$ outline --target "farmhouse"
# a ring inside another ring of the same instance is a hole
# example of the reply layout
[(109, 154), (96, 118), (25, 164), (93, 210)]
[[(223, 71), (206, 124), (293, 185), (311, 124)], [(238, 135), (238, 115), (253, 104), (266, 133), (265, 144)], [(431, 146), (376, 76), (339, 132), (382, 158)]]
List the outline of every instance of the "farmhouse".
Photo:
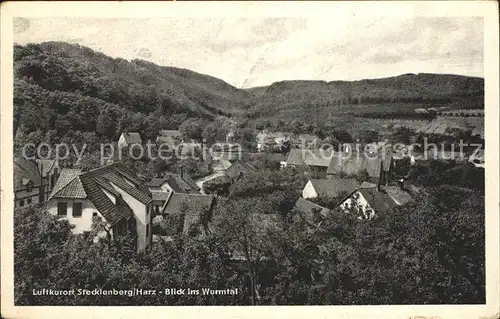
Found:
[(329, 178), (341, 175), (347, 175), (352, 176), (360, 174), (363, 170), (367, 172), (371, 182), (381, 185), (386, 184), (388, 180), (393, 161), (392, 159), (392, 155), (388, 153), (384, 156), (377, 155), (373, 156), (354, 152), (346, 156), (342, 156), (342, 154), (337, 154), (331, 158), (326, 172)]
[(140, 134), (136, 132), (125, 132), (120, 135), (120, 137), (118, 141), (118, 146), (121, 150), (121, 148), (129, 147), (132, 145), (137, 144), (141, 145), (142, 144), (142, 140)]
[(167, 173), (162, 177), (153, 178), (148, 184), (149, 190), (151, 192), (153, 203), (153, 210), (156, 214), (160, 213), (161, 209), (169, 198), (173, 193), (199, 193), (200, 189), (195, 183), (189, 176), (185, 175), (181, 172), (181, 174)]
[(56, 181), (59, 174), (59, 166), (56, 160), (40, 160), (40, 159), (33, 161), (22, 158), (14, 158), (14, 201), (15, 207), (22, 207), (26, 205), (42, 203), (46, 201)]
[(394, 200), (385, 192), (380, 192), (375, 186), (370, 188), (359, 188), (347, 196), (345, 200), (340, 204), (340, 208), (347, 213), (355, 213), (359, 219), (372, 219), (377, 214), (390, 212), (394, 207), (398, 206)]
[(306, 165), (315, 170), (319, 172), (327, 172), (328, 167), (329, 167), (333, 152), (331, 151), (325, 151), (317, 149), (313, 150), (299, 149), (291, 149), (286, 162), (286, 166), (297, 166)]
[[(137, 251), (143, 251), (149, 249), (151, 242), (152, 197), (134, 173), (129, 170), (121, 163), (114, 163), (85, 173), (77, 169), (63, 169), (59, 178), (56, 183), (44, 208), (48, 212), (53, 215), (67, 220), (74, 227), (72, 230), (74, 234), (80, 234), (89, 235), (96, 231), (96, 237), (103, 237), (114, 238), (130, 233), (136, 237), (136, 245)], [(99, 230), (94, 229), (99, 225)]]
[(329, 179), (310, 179), (307, 183), (302, 192), (302, 197), (305, 199), (322, 197), (323, 198), (333, 198), (349, 194), (360, 186), (359, 182), (355, 179), (351, 178), (346, 179), (338, 178), (333, 178)]
[(366, 183), (345, 197), (345, 199), (341, 201), (340, 207), (343, 211), (357, 214), (359, 219), (372, 219), (377, 214), (381, 214), (390, 213), (395, 207), (403, 205), (410, 201), (413, 198), (405, 191), (396, 186), (379, 187)]

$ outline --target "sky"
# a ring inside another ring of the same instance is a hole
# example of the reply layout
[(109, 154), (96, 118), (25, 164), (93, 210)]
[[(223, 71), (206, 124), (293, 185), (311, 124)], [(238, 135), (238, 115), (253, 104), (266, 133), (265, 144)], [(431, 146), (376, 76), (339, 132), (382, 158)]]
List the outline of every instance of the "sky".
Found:
[(337, 19), (319, 17), (215, 18), (153, 18), (149, 19), (71, 18), (16, 18), (14, 22), (14, 42), (19, 44), (61, 41), (79, 44), (113, 57), (119, 57), (129, 60), (137, 58), (150, 61), (160, 65), (184, 68), (217, 77), (239, 88), (262, 86), (284, 80), (354, 80), (392, 76), (408, 73), (444, 73), (484, 77), (484, 55), (483, 22), (482, 18), (466, 17), (353, 17)]

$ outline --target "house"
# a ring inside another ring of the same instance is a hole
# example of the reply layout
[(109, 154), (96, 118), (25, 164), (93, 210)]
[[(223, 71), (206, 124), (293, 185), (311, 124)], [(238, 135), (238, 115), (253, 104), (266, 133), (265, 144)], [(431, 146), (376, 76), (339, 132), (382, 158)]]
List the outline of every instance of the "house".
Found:
[(291, 149), (286, 162), (286, 166), (297, 166), (306, 165), (315, 170), (322, 172), (326, 172), (330, 164), (333, 152), (334, 151), (325, 151), (317, 149), (316, 150), (296, 149)]
[(44, 189), (46, 185), (42, 184), (42, 178), (37, 166), (36, 162), (30, 161), (23, 158), (14, 158), (14, 204), (16, 208), (38, 203), (42, 203), (45, 191)]
[(367, 171), (370, 181), (383, 185), (387, 183), (389, 178), (393, 163), (392, 154), (388, 153), (384, 156), (378, 155), (377, 154), (373, 155), (361, 154), (357, 152), (354, 152), (345, 157), (341, 154), (337, 154), (332, 157), (326, 172), (328, 177), (331, 178), (341, 175), (347, 175), (351, 176), (356, 175), (363, 171)]
[(302, 192), (302, 197), (305, 199), (322, 197), (323, 198), (334, 198), (352, 193), (355, 189), (359, 188), (360, 184), (356, 179), (350, 178), (343, 179), (341, 178), (334, 178), (330, 179), (309, 179)]
[(290, 141), (291, 133), (281, 132), (274, 132), (262, 131), (257, 134), (256, 139), (257, 145), (257, 149), (259, 152), (268, 150), (272, 150), (274, 148), (281, 148), (285, 142)]
[(153, 210), (156, 214), (160, 213), (161, 209), (170, 196), (174, 193), (200, 193), (200, 188), (196, 184), (191, 178), (181, 172), (180, 174), (168, 173), (161, 177), (154, 178), (148, 183), (149, 191), (151, 192), (153, 201)]
[(21, 158), (14, 158), (14, 207), (22, 207), (26, 205), (36, 204), (40, 204), (45, 202), (49, 196), (52, 189), (59, 174), (59, 166), (56, 160), (52, 160), (38, 159), (34, 161)]
[(248, 173), (249, 172), (257, 170), (249, 164), (243, 161), (236, 161), (225, 171), (225, 175), (231, 178), (236, 178)]
[(142, 144), (142, 140), (140, 134), (136, 132), (123, 132), (120, 136), (119, 140), (118, 141), (118, 145), (119, 149), (126, 148), (124, 147), (129, 147), (132, 145), (137, 144), (141, 145)]
[(393, 209), (399, 205), (385, 192), (380, 191), (378, 187), (371, 187), (369, 188), (360, 188), (354, 191), (341, 201), (340, 207), (344, 212), (357, 214), (358, 219), (372, 219), (377, 214), (382, 214), (390, 212)]
[(182, 216), (182, 235), (191, 235), (197, 231), (194, 230), (203, 231), (208, 229), (208, 222), (211, 221), (213, 209), (215, 205), (215, 198), (210, 195), (195, 194), (177, 193), (173, 193), (169, 198), (162, 208), (162, 216), (171, 215), (178, 215)]
[(151, 241), (152, 199), (149, 192), (133, 172), (121, 163), (117, 162), (85, 173), (78, 169), (63, 169), (50, 195), (49, 200), (45, 203), (44, 208), (48, 213), (68, 221), (73, 227), (72, 231), (74, 234), (95, 235), (94, 239), (101, 237), (114, 238), (130, 233), (134, 236), (137, 251), (144, 251), (150, 249)]

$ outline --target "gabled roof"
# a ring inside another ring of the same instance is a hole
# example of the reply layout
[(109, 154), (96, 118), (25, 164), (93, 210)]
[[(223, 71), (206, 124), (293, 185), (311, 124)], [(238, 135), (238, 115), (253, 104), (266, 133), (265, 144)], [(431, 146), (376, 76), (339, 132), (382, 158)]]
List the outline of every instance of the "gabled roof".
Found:
[(87, 198), (87, 195), (83, 186), (80, 176), (83, 172), (79, 169), (66, 169), (66, 168), (61, 171), (61, 173), (54, 186), (49, 197), (49, 200), (55, 198)]
[(330, 163), (331, 155), (332, 157), (332, 152), (317, 150), (295, 149), (291, 149), (287, 161), (287, 165), (302, 165), (304, 164), (309, 166), (313, 166), (328, 167)]
[(226, 175), (233, 178), (238, 176), (241, 173), (246, 173), (250, 171), (255, 171), (255, 168), (253, 167), (249, 164), (245, 162), (240, 160), (233, 163), (226, 171)]
[(367, 156), (354, 152), (351, 154), (341, 154), (343, 155), (336, 154), (336, 156), (332, 157), (327, 170), (327, 174), (337, 174), (341, 172), (350, 175), (355, 175), (362, 171), (366, 169), (370, 177), (375, 178), (379, 178), (382, 167), (382, 158), (378, 156)]
[(168, 173), (164, 177), (160, 178), (153, 178), (149, 183), (150, 187), (158, 188), (167, 183), (173, 190), (175, 192), (181, 193), (198, 192), (200, 189), (189, 176), (185, 175), (181, 176), (180, 174)]
[(360, 184), (356, 179), (350, 178), (346, 179), (338, 178), (332, 178), (330, 179), (312, 179), (310, 180), (315, 190), (318, 194), (320, 196), (336, 197), (340, 195), (345, 195), (349, 194), (356, 189), (359, 188)]
[[(137, 200), (146, 205), (152, 201), (149, 192), (143, 189), (140, 184), (133, 184), (139, 181), (132, 172), (121, 163), (113, 163), (83, 174), (82, 171), (77, 169), (63, 169), (60, 176), (53, 189), (49, 199), (60, 198), (70, 199), (75, 198), (82, 199), (86, 198), (90, 201), (108, 222), (112, 225), (124, 218), (129, 218), (133, 215), (133, 211), (123, 199), (120, 193), (115, 187), (120, 189), (129, 194)], [(105, 193), (105, 191), (114, 196), (116, 200), (116, 205)]]
[(378, 191), (376, 188), (360, 188), (358, 191), (361, 193), (375, 213), (378, 214), (390, 211), (398, 205), (387, 193)]
[(141, 144), (142, 142), (142, 140), (139, 133), (135, 132), (123, 132), (122, 135), (127, 143), (128, 144)]
[(17, 190), (26, 186), (30, 181), (33, 186), (39, 186), (41, 183), (41, 177), (36, 163), (23, 158), (14, 158), (14, 189)]

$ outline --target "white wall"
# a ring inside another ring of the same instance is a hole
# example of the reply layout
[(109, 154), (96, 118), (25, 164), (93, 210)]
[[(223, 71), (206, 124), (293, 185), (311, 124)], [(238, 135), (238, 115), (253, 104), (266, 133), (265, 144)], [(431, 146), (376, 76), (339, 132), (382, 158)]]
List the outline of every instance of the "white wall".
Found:
[(123, 147), (127, 146), (127, 144), (123, 135), (123, 132), (120, 136), (120, 137), (118, 141), (118, 143), (117, 143), (119, 148), (123, 148)]
[[(73, 234), (81, 234), (86, 231), (92, 231), (92, 227), (93, 213), (97, 213), (97, 217), (98, 216), (105, 220), (95, 207), (89, 200), (85, 199), (50, 199), (46, 204), (46, 211), (52, 215), (57, 216), (57, 205), (59, 202), (63, 202), (67, 203), (67, 215), (59, 218), (67, 220), (70, 224), (75, 226), (72, 230)], [(82, 215), (79, 217), (73, 217), (73, 203), (78, 203), (82, 203)], [(98, 234), (99, 237), (105, 237), (107, 232), (103, 231)]]
[[(25, 207), (29, 205), (39, 203), (39, 195), (40, 191), (39, 187), (33, 187), (31, 191), (32, 192), (27, 192), (26, 189), (17, 191), (15, 193), (15, 206), (16, 208), (21, 207)], [(23, 200), (24, 204), (23, 206), (20, 206), (20, 201)], [(28, 203), (28, 198), (30, 198), (32, 203)]]
[(128, 193), (111, 182), (113, 188), (122, 195), (122, 199), (129, 205), (133, 212), (136, 220), (136, 227), (138, 239), (137, 240), (137, 248), (139, 252), (145, 249), (150, 245), (152, 236), (151, 235), (152, 232), (151, 225), (149, 225), (149, 235), (146, 239), (146, 229), (147, 225), (151, 223), (152, 205), (146, 205), (136, 199)]
[(340, 203), (340, 208), (345, 212), (351, 212), (351, 209), (356, 209), (358, 213), (358, 218), (362, 219), (361, 218), (362, 214), (365, 218), (369, 219), (373, 218), (374, 214), (373, 210), (367, 201), (361, 193), (357, 191), (354, 193), (341, 204)]
[(161, 184), (161, 191), (168, 192), (172, 192), (173, 190), (168, 183), (165, 182), (162, 186)]
[(309, 180), (304, 188), (302, 192), (302, 197), (305, 199), (312, 198), (316, 198), (318, 195), (313, 186), (311, 181)]

